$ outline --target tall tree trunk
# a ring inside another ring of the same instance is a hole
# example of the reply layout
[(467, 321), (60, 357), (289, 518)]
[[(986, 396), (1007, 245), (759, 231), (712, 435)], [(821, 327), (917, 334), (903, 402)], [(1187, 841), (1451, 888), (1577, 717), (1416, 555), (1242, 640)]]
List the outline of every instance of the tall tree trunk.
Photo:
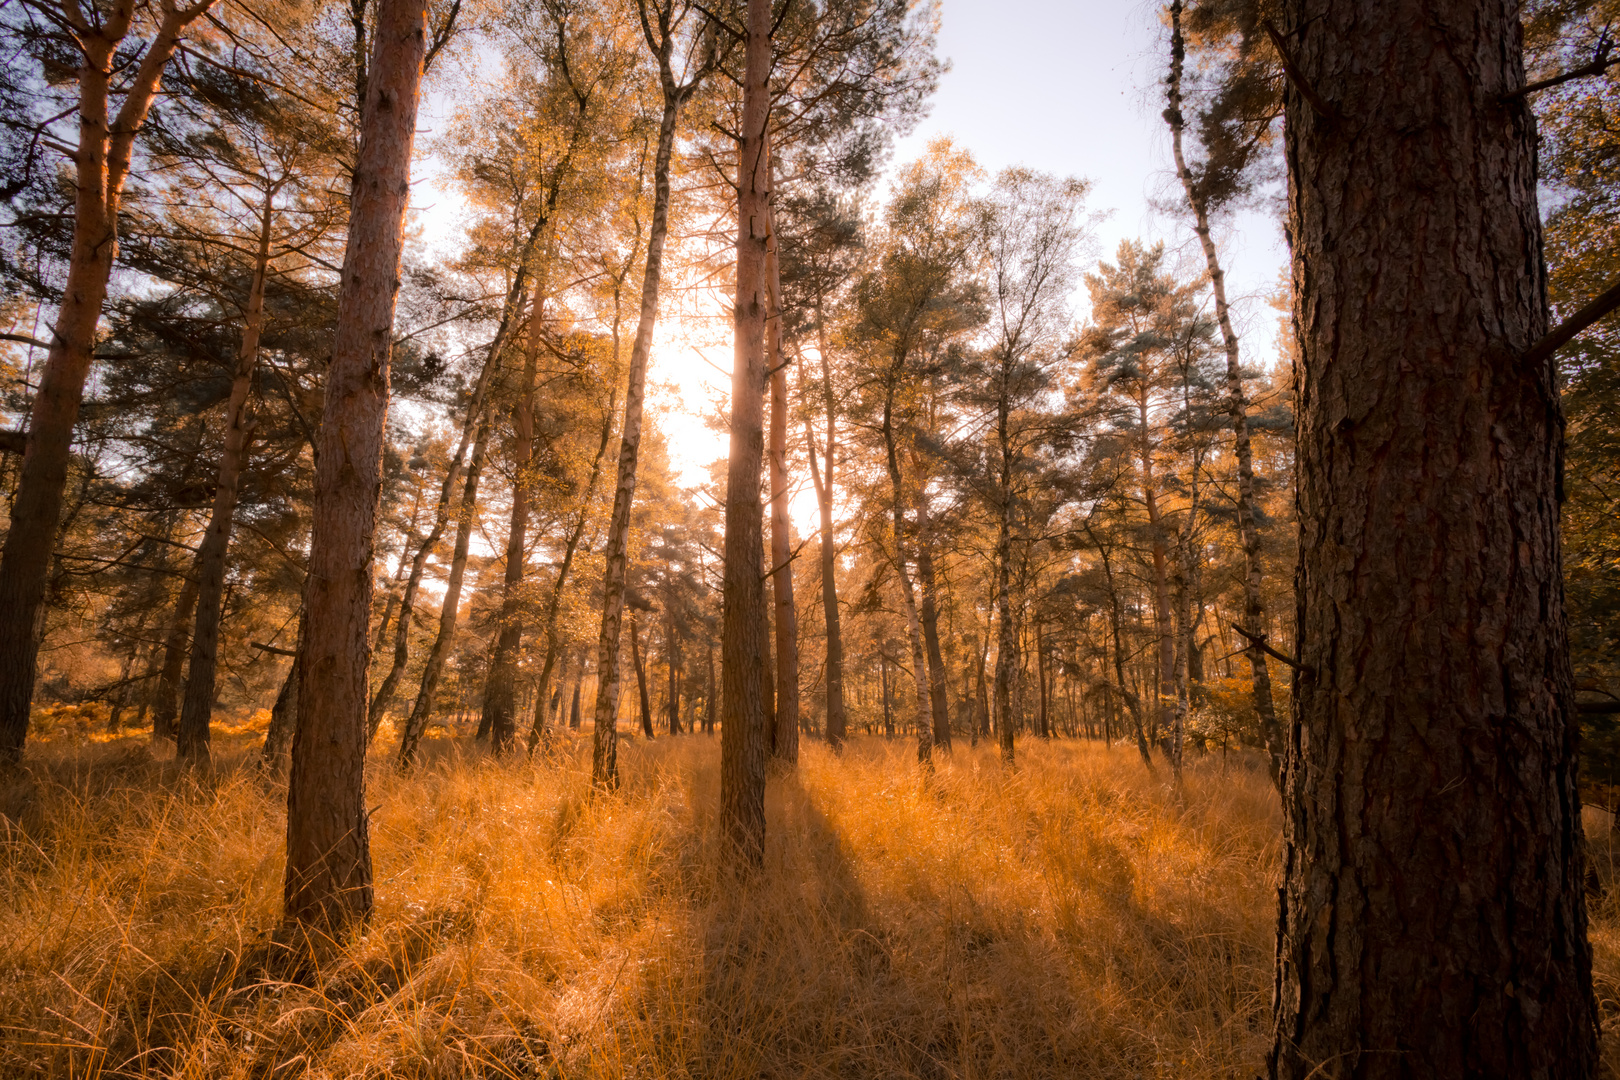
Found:
[(368, 738), (374, 738), (382, 718), (390, 706), (409, 659), (410, 632), (413, 626), (414, 607), (427, 561), (439, 543), (448, 524), (449, 512), (464, 460), (480, 426), (488, 389), (501, 364), (501, 358), (510, 333), (512, 322), (522, 308), (525, 287), (535, 251), (547, 220), (540, 214), (532, 227), (520, 255), (518, 267), (504, 301), (500, 323), (486, 351), (480, 374), (468, 402), (458, 443), (440, 487), (432, 525), (417, 547), (400, 601), (399, 621), (395, 629), (392, 663), (369, 707)]
[(205, 765), (209, 762), (210, 725), (215, 689), (220, 627), (228, 550), (241, 473), (247, 458), (254, 424), (247, 411), (264, 319), (264, 298), (274, 218), (274, 199), (279, 185), (271, 185), (264, 194), (257, 247), (234, 375), (227, 404), (224, 442), (219, 463), (211, 518), (199, 546), (196, 567), (198, 592), (187, 679), (177, 737), (177, 757), (189, 765)]
[(631, 659), (637, 682), (638, 693), (639, 715), (644, 736), (651, 741), (656, 736), (652, 720), (652, 714), (645, 670), (639, 646), (639, 620), (632, 614), (630, 625)]
[(1157, 645), (1155, 740), (1160, 730), (1170, 732), (1174, 722), (1175, 636), (1170, 598), (1168, 536), (1158, 502), (1152, 448), (1149, 439), (1149, 412), (1144, 390), (1138, 404), (1141, 436), (1138, 449), (1140, 458), (1142, 493), (1149, 520), (1152, 568), (1153, 606)]
[(156, 686), (153, 713), (153, 740), (176, 740), (177, 717), (189, 634), (199, 593), (198, 578), (194, 564), (190, 574), (184, 578), (176, 601), (171, 624), (164, 644), (163, 659)]
[(336, 927), (369, 917), (374, 902), (363, 767), (367, 734), (369, 630), (374, 538), (389, 387), (389, 360), (419, 89), (426, 46), (425, 5), (421, 0), (380, 0), (356, 165), (335, 336), (325, 384), (325, 407), (319, 432), (310, 556), (305, 605), (307, 622), (288, 796), (287, 864), (284, 891), (285, 916), (302, 923)]
[[(773, 757), (791, 766), (797, 764), (800, 720), (798, 627), (795, 604), (788, 500), (787, 445), (788, 413), (786, 367), (781, 348), (781, 290), (774, 214), (768, 210), (769, 236), (766, 257), (766, 280), (769, 291), (769, 311), (766, 329), (767, 357), (771, 372), (770, 440), (769, 469), (771, 492), (771, 517), (770, 548), (775, 621), (775, 701)], [(767, 168), (771, 168), (767, 133)]]
[(723, 699), (720, 830), (728, 861), (753, 867), (763, 862), (765, 835), (764, 805), (766, 761), (770, 739), (764, 697), (769, 676), (766, 664), (768, 615), (763, 588), (763, 527), (760, 487), (763, 446), (763, 398), (767, 376), (765, 330), (768, 302), (765, 268), (770, 204), (770, 173), (766, 154), (771, 56), (771, 0), (748, 0), (738, 190), (738, 227), (734, 321), (734, 351), (722, 593), (722, 665)]
[(298, 708), (297, 699), (300, 676), (299, 670), (305, 636), (305, 618), (300, 610), (297, 641), (292, 662), (271, 711), (271, 718), (261, 750), (260, 768), (279, 774), (283, 768), (290, 746)]
[(613, 507), (604, 544), (603, 609), (598, 645), (598, 684), (594, 708), (593, 781), (600, 785), (616, 785), (619, 642), (626, 586), (630, 516), (636, 485), (647, 365), (656, 322), (663, 254), (667, 235), (670, 199), (670, 167), (679, 114), (684, 102), (710, 69), (706, 63), (686, 85), (675, 82), (672, 61), (675, 38), (666, 8), (657, 7), (656, 16), (661, 34), (655, 38), (648, 19), (647, 0), (640, 0), (643, 28), (658, 61), (663, 104), (654, 167), (654, 199), (641, 297), (641, 308), (630, 359)]
[(836, 587), (836, 547), (833, 523), (833, 500), (837, 442), (835, 401), (833, 397), (826, 337), (818, 310), (818, 330), (822, 369), (823, 406), (826, 419), (825, 476), (818, 472), (814, 439), (808, 415), (805, 420), (807, 453), (819, 511), (819, 548), (823, 613), (826, 632), (826, 738), (832, 749), (838, 749), (846, 737), (847, 713), (844, 697), (844, 667), (840, 617)]
[(1051, 725), (1048, 674), (1048, 661), (1042, 625), (1037, 619), (1035, 627), (1035, 642), (1039, 714), (1038, 728), (1040, 736), (1047, 739), (1051, 738)]
[(680, 643), (671, 609), (667, 613), (665, 634), (666, 642), (665, 646), (668, 680), (668, 731), (671, 736), (679, 735), (681, 731), (680, 720), (680, 704), (681, 692), (679, 671), (681, 664)]
[(1018, 651), (1017, 629), (1014, 625), (1010, 582), (1012, 551), (1011, 527), (1013, 510), (1011, 467), (1010, 407), (1007, 374), (1004, 370), (1001, 377), (1002, 389), (998, 399), (997, 439), (999, 454), (997, 539), (994, 564), (998, 635), (994, 688), (999, 743), (1004, 764), (1011, 767), (1015, 760), (1014, 725), (1012, 721), (1014, 672)]
[(430, 720), (443, 669), (456, 635), (463, 586), (471, 539), (477, 516), (477, 494), (491, 429), (490, 418), (486, 415), (480, 423), (469, 461), (457, 516), (457, 532), (435, 639), (424, 662), (418, 692), (402, 732), (398, 759), (401, 770), (410, 766)]
[(544, 293), (542, 276), (536, 274), (524, 368), (513, 418), (514, 436), (512, 448), (514, 466), (509, 528), (506, 547), (502, 597), (485, 688), (481, 731), (488, 727), (493, 751), (499, 755), (510, 749), (515, 737), (515, 724), (517, 665), (523, 630), (521, 606), (522, 584), (525, 574), (530, 477), (534, 451), (534, 397), (538, 360), (543, 334)]
[[(947, 688), (947, 676), (941, 648), (938, 627), (937, 579), (931, 550), (933, 531), (925, 494), (919, 479), (916, 503), (917, 525), (917, 572), (921, 595), (920, 620), (928, 665), (928, 679), (933, 743), (946, 753), (951, 752), (951, 734)], [(917, 455), (912, 454), (913, 463), (917, 464)]]
[[(1263, 635), (1266, 618), (1262, 589), (1263, 572), (1251, 444), (1247, 413), (1248, 404), (1242, 380), (1239, 341), (1232, 324), (1223, 271), (1210, 227), (1207, 198), (1186, 163), (1183, 150), (1182, 82), (1184, 51), (1181, 27), (1182, 2), (1171, 3), (1172, 57), (1167, 116), (1171, 125), (1174, 162), (1194, 218), (1195, 230), (1204, 254), (1226, 357), (1226, 386), (1233, 433), (1237, 476), (1236, 509), (1245, 565), (1243, 625), (1253, 635)], [(1245, 651), (1250, 665), (1252, 697), (1274, 784), (1280, 784), (1286, 743), (1273, 700), (1267, 658), (1258, 639), (1250, 639)]]
[(714, 649), (711, 643), (707, 650), (707, 687), (705, 703), (705, 709), (704, 730), (706, 734), (713, 735), (716, 723), (718, 699), (714, 660)]
[(1285, 93), (1295, 331), (1298, 337), (1298, 636), (1293, 725), (1284, 778), (1284, 837), (1272, 1077), (1591, 1077), (1598, 1069), (1576, 756), (1577, 735), (1563, 598), (1558, 501), (1562, 422), (1554, 362), (1524, 355), (1547, 331), (1547, 307), (1536, 189), (1534, 120), (1522, 96), (1521, 5), (1513, 0), (1391, 0), (1362, 4), (1291, 0), (1284, 24), (1295, 82)]
[(892, 521), (895, 545), (893, 564), (900, 587), (913, 661), (913, 676), (916, 683), (916, 717), (919, 763), (928, 769), (932, 766), (933, 720), (925, 655), (914, 587), (906, 563), (904, 507), (906, 503), (893, 423), (893, 400), (899, 372), (904, 363), (903, 356), (897, 356), (892, 367), (884, 403), (882, 426), (886, 455), (886, 463), (891, 485)]
[(209, 9), (213, 0), (203, 0), (192, 7), (163, 5), (158, 29), (137, 65), (116, 117), (109, 105), (114, 66), (128, 70), (128, 49), (121, 50), (138, 7), (132, 3), (112, 5), (104, 19), (94, 12), (90, 21), (77, 4), (65, 6), (61, 19), (82, 51), (78, 77), (79, 140), (73, 157), (76, 181), (73, 229), (65, 287), (29, 417), (28, 433), (0, 560), (0, 765), (21, 760), (29, 723), (39, 641), (36, 629), (45, 595), (71, 457), (72, 436), (92, 360), (92, 349), (116, 253), (121, 198), (136, 136), (159, 89), (160, 79), (186, 28)]

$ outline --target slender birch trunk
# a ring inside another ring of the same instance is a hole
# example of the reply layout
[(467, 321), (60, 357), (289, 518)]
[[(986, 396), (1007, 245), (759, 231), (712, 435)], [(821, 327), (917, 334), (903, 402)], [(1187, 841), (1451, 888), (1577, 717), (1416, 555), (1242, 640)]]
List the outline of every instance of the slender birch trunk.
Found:
[(207, 766), (210, 755), (210, 722), (215, 689), (220, 627), (228, 551), (241, 474), (248, 456), (254, 423), (249, 415), (248, 404), (264, 321), (264, 300), (274, 218), (274, 200), (279, 184), (268, 186), (260, 214), (260, 227), (237, 361), (227, 405), (224, 442), (219, 463), (211, 517), (200, 544), (196, 562), (198, 592), (187, 679), (177, 735), (177, 758), (191, 766)]
[(186, 7), (162, 0), (158, 29), (137, 66), (116, 117), (109, 112), (113, 66), (126, 67), (129, 57), (119, 55), (139, 6), (133, 3), (113, 4), (107, 17), (91, 22), (77, 3), (64, 6), (62, 16), (80, 49), (78, 118), (80, 139), (72, 157), (75, 169), (74, 223), (65, 288), (29, 417), (28, 432), (4, 544), (0, 551), (0, 765), (21, 760), (29, 724), (39, 642), (36, 629), (45, 595), (71, 457), (72, 437), (92, 359), (92, 349), (116, 254), (121, 197), (130, 166), (134, 141), (158, 92), (163, 72), (187, 27), (208, 10), (213, 0)]
[(999, 499), (995, 561), (995, 590), (998, 633), (994, 689), (999, 741), (1003, 763), (1010, 768), (1015, 760), (1013, 711), (1015, 672), (1018, 650), (1017, 629), (1014, 624), (1011, 594), (1012, 525), (1013, 503), (1011, 464), (1010, 408), (1007, 365), (1004, 360), (1000, 377), (1001, 389), (997, 402), (998, 492)]
[(630, 620), (630, 636), (632, 664), (637, 683), (638, 692), (639, 716), (644, 736), (649, 740), (655, 739), (656, 735), (652, 720), (652, 714), (645, 670), (639, 646), (639, 620), (633, 615)]
[(307, 622), (289, 788), (284, 909), (288, 919), (334, 929), (367, 918), (374, 904), (364, 772), (369, 696), (367, 692), (373, 549), (389, 388), (389, 363), (419, 91), (426, 46), (426, 7), (422, 0), (380, 0), (351, 199), (350, 223), (319, 444), (305, 606)]

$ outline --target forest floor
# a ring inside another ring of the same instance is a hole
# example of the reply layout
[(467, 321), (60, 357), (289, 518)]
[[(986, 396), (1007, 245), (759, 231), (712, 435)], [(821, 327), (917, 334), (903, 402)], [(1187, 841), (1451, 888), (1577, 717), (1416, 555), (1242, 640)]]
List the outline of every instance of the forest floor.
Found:
[[(452, 739), (431, 743), (427, 765), (402, 778), (384, 752), (370, 775), (377, 909), (368, 931), (341, 945), (295, 946), (279, 931), (285, 789), (255, 770), (251, 732), (218, 739), (214, 772), (199, 781), (150, 756), (141, 740), (32, 749), (31, 770), (0, 793), (0, 1076), (307, 1077), (609, 1076), (730, 1078), (865, 1077), (1254, 1077), (1268, 1043), (1280, 818), (1274, 793), (1257, 759), (1214, 755), (1192, 764), (1178, 795), (1128, 747), (1023, 740), (1016, 772), (1003, 771), (992, 747), (960, 748), (922, 783), (910, 744), (858, 737), (840, 758), (809, 742), (797, 772), (770, 781), (765, 870), (740, 882), (718, 869), (718, 738), (699, 735), (624, 744), (619, 791), (591, 796), (588, 741), (571, 737), (549, 762), (493, 762)], [(1605, 1018), (1613, 1019), (1620, 976), (1620, 903), (1594, 896), (1592, 933)], [(1612, 846), (1603, 818), (1588, 816), (1595, 861), (1608, 881)], [(1620, 1061), (1613, 1031), (1604, 1038), (1608, 1062)]]

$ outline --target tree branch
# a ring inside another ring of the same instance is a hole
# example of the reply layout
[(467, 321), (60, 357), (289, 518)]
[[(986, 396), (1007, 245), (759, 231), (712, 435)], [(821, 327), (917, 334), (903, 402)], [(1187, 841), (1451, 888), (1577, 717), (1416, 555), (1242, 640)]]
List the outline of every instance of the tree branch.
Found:
[(1547, 359), (1583, 331), (1620, 306), (1620, 280), (1572, 315), (1557, 327), (1550, 331), (1523, 354), (1522, 361), (1527, 365), (1534, 365)]

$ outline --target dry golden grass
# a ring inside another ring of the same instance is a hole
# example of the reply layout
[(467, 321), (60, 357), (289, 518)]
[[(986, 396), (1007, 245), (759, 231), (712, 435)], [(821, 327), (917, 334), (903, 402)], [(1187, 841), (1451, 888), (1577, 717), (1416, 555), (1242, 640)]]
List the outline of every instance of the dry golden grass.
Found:
[[(960, 750), (923, 785), (905, 744), (858, 739), (841, 758), (809, 744), (797, 775), (771, 780), (767, 867), (748, 882), (723, 877), (717, 859), (718, 741), (690, 736), (624, 746), (622, 790), (592, 797), (581, 743), (546, 764), (496, 764), (439, 741), (429, 765), (404, 778), (382, 764), (371, 775), (378, 910), (367, 932), (342, 946), (297, 947), (276, 932), (282, 867), (283, 789), (254, 772), (248, 751), (224, 752), (212, 778), (191, 780), (128, 744), (39, 752), (31, 775), (0, 794), (16, 824), (0, 823), (0, 1076), (321, 1077), (585, 1076), (694, 1077), (1253, 1077), (1267, 1043), (1279, 818), (1267, 779), (1249, 764), (1198, 763), (1178, 798), (1125, 747), (1023, 743), (1019, 770), (1005, 774), (990, 750)], [(1620, 970), (1613, 912), (1593, 935), (1604, 971)]]

